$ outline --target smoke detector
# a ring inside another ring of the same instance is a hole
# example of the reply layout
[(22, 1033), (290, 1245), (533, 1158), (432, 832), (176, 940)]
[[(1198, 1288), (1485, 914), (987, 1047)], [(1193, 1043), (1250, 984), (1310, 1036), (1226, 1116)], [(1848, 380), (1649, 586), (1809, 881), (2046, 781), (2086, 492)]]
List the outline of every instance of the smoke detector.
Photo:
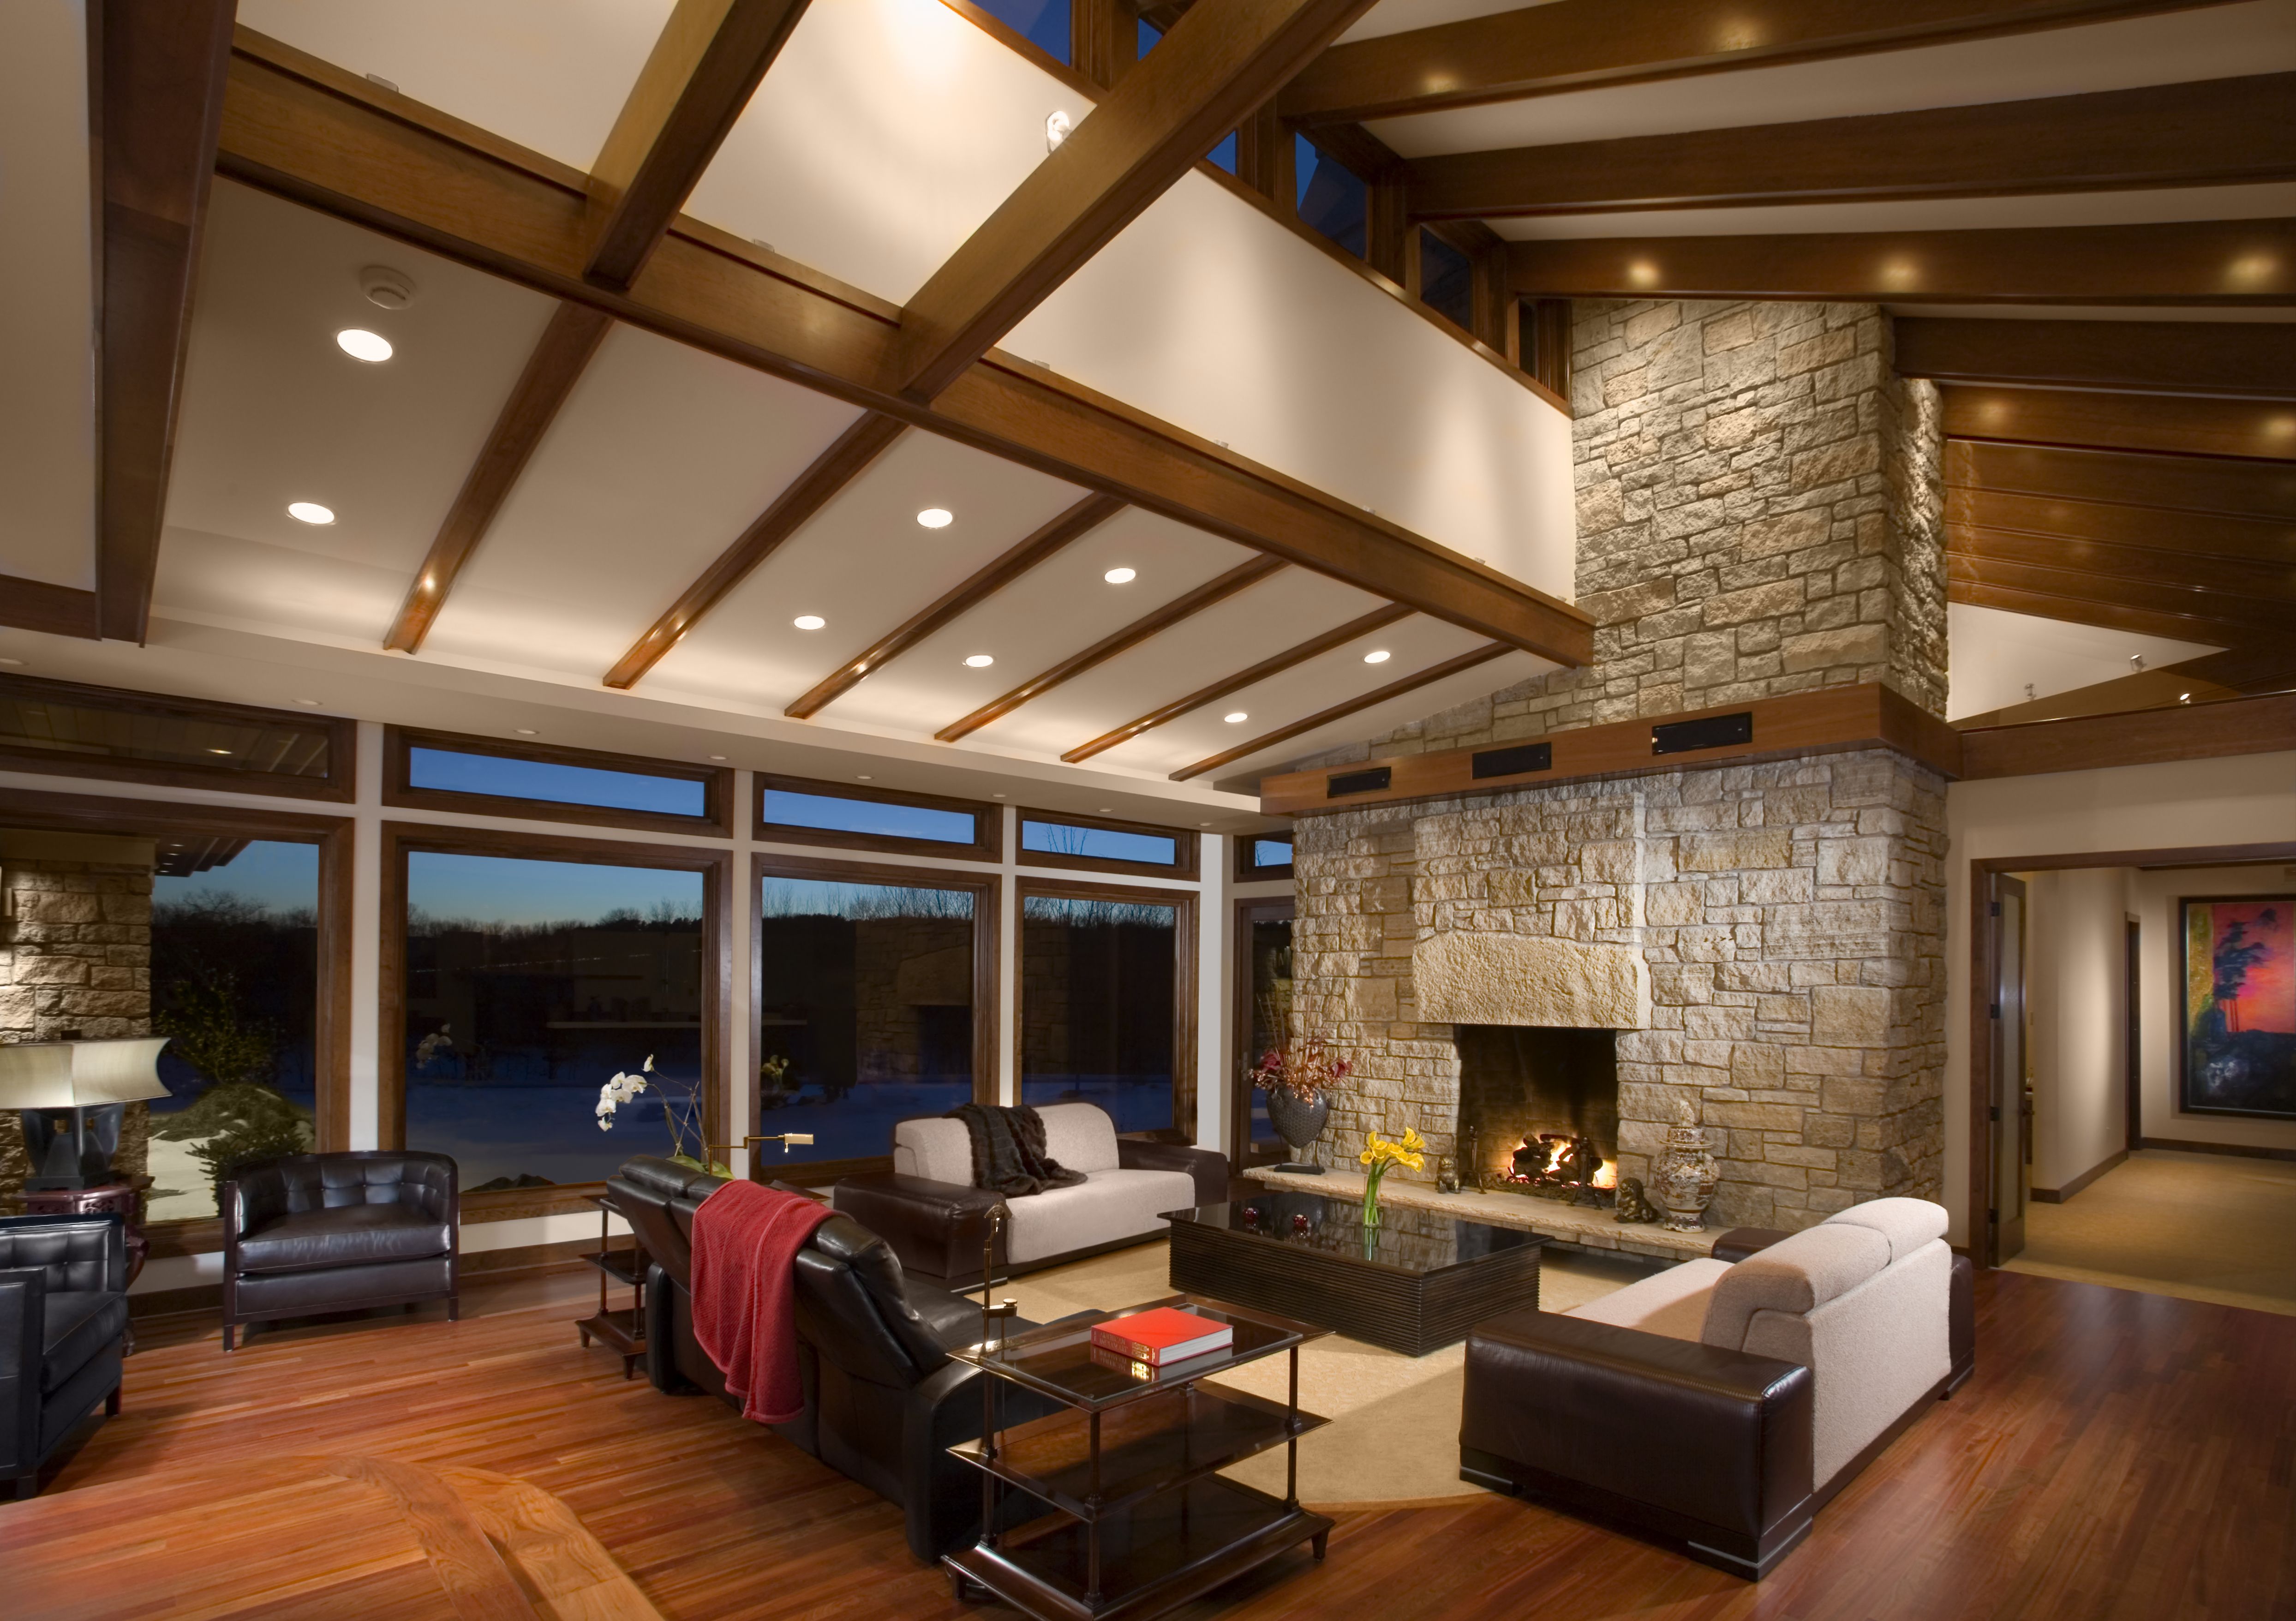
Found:
[(358, 273), (362, 291), (370, 302), (383, 309), (395, 311), (406, 307), (414, 299), (415, 287), (412, 279), (400, 271), (384, 266), (369, 266)]

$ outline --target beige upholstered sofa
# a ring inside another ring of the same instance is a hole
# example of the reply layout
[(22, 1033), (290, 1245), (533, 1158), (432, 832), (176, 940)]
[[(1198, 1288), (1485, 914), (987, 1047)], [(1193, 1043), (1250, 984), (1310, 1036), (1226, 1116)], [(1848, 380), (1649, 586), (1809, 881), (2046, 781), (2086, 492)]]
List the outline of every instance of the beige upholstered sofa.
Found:
[(1897, 1198), (1856, 1205), (1800, 1233), (1726, 1233), (1715, 1258), (1690, 1261), (1566, 1313), (1522, 1312), (1479, 1326), (1470, 1338), (1462, 1436), (1464, 1477), (1654, 1534), (1719, 1567), (1758, 1577), (1806, 1534), (1815, 1512), (1933, 1401), (1965, 1380), (1972, 1364), (1969, 1270), (1946, 1246), (1947, 1212), (1927, 1200)]
[(1001, 1201), (1011, 1211), (999, 1266), (1025, 1270), (1159, 1236), (1167, 1230), (1162, 1213), (1219, 1201), (1226, 1197), (1228, 1162), (1218, 1152), (1118, 1134), (1106, 1111), (1088, 1102), (1039, 1106), (1049, 1157), (1063, 1167), (1086, 1174), (1084, 1183), (1010, 1199), (973, 1186), (971, 1139), (963, 1121), (947, 1118), (912, 1118), (895, 1126), (891, 1172), (845, 1178), (832, 1190), (834, 1207), (887, 1239), (906, 1269), (945, 1285), (979, 1278), (988, 1210)]

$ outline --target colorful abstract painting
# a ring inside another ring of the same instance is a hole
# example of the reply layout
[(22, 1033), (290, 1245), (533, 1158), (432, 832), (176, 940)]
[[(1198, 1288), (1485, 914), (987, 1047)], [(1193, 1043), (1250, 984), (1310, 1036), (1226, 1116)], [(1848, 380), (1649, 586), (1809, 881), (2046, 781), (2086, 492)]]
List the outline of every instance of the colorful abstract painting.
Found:
[(2183, 961), (2181, 1106), (2186, 1111), (2296, 1118), (2296, 896), (2256, 896), (2181, 900)]

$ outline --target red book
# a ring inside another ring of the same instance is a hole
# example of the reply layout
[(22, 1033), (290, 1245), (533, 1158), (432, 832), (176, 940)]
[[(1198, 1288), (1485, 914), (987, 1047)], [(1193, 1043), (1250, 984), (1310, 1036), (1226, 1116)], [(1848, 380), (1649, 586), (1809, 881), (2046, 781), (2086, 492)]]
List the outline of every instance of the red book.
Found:
[(1159, 1307), (1115, 1318), (1091, 1330), (1095, 1345), (1136, 1361), (1155, 1365), (1175, 1363), (1229, 1347), (1233, 1341), (1232, 1326), (1172, 1307)]

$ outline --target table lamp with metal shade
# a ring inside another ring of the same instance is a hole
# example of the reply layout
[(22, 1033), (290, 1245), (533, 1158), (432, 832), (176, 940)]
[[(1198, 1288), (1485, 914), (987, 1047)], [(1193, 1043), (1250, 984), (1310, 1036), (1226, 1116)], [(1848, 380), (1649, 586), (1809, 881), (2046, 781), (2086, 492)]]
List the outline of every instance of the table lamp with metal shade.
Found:
[(32, 1172), (23, 1185), (28, 1191), (100, 1187), (116, 1179), (109, 1161), (117, 1146), (119, 1115), (127, 1102), (164, 1098), (170, 1094), (157, 1071), (157, 1057), (168, 1038), (163, 1036), (0, 1044), (0, 1108), (20, 1110)]

